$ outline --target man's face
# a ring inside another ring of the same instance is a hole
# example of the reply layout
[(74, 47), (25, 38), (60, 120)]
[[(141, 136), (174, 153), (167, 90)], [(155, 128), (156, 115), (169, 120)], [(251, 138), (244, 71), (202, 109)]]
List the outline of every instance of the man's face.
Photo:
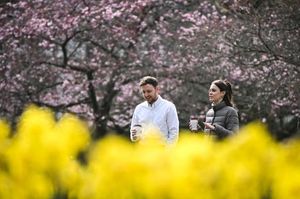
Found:
[(159, 90), (157, 86), (156, 88), (150, 84), (146, 84), (146, 85), (141, 86), (141, 90), (144, 98), (149, 104), (151, 104), (156, 101), (156, 100), (158, 96), (158, 92)]

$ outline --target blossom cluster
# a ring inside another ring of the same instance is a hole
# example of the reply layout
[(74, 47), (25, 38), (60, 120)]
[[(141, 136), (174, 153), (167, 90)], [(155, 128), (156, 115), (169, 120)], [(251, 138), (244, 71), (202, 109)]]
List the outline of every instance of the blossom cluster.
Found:
[(21, 116), (16, 129), (12, 130), (9, 124), (4, 121), (0, 121), (0, 198), (83, 198), (177, 198), (265, 198), (284, 199), (300, 198), (300, 141), (296, 139), (281, 143), (276, 142), (270, 137), (266, 127), (259, 123), (250, 124), (241, 129), (239, 133), (223, 141), (217, 141), (200, 133), (196, 134), (185, 131), (180, 132), (179, 142), (175, 145), (167, 146), (161, 141), (153, 129), (148, 129), (144, 140), (139, 143), (132, 143), (121, 137), (113, 134), (101, 140), (95, 141), (91, 140), (88, 126), (74, 115), (66, 114), (57, 121), (53, 113), (48, 109), (31, 106)]

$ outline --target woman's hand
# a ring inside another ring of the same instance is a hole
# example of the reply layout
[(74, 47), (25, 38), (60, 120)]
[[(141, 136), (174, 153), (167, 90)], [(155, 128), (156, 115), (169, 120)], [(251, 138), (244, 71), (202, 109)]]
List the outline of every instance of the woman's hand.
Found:
[(204, 123), (206, 129), (215, 130), (215, 126), (209, 123)]

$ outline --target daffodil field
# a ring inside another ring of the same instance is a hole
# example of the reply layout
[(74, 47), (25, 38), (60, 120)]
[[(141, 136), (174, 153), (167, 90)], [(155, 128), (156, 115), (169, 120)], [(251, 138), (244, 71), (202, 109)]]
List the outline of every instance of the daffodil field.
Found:
[(169, 199), (174, 198), (187, 199), (191, 198), (200, 199), (218, 199), (222, 198), (235, 199), (270, 199), (300, 199), (300, 140), (292, 139), (284, 143), (277, 142), (272, 139), (264, 126), (259, 123), (250, 124), (245, 127), (237, 134), (223, 141), (216, 141), (200, 133), (196, 134), (181, 132), (178, 145), (170, 146), (165, 146), (151, 129), (146, 130), (146, 137), (142, 142), (133, 144), (127, 139), (114, 135), (108, 136), (100, 141), (93, 141), (90, 137), (90, 133), (86, 124), (73, 115), (65, 114), (60, 120), (56, 121), (53, 112), (47, 109), (31, 106), (21, 116), (16, 129), (12, 130), (9, 124), (3, 120), (0, 121), (0, 198), (9, 199), (35, 198), (39, 199), (54, 198), (70, 198), (91, 199), (95, 198), (114, 199), (133, 199), (138, 198)]

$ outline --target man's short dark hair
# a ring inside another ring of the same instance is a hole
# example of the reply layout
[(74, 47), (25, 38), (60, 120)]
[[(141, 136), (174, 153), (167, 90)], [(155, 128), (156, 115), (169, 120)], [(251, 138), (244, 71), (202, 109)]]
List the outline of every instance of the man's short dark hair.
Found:
[(145, 86), (143, 85), (149, 84), (153, 86), (153, 87), (157, 87), (158, 83), (157, 79), (154, 77), (150, 76), (146, 76), (142, 78), (139, 84), (141, 86)]

